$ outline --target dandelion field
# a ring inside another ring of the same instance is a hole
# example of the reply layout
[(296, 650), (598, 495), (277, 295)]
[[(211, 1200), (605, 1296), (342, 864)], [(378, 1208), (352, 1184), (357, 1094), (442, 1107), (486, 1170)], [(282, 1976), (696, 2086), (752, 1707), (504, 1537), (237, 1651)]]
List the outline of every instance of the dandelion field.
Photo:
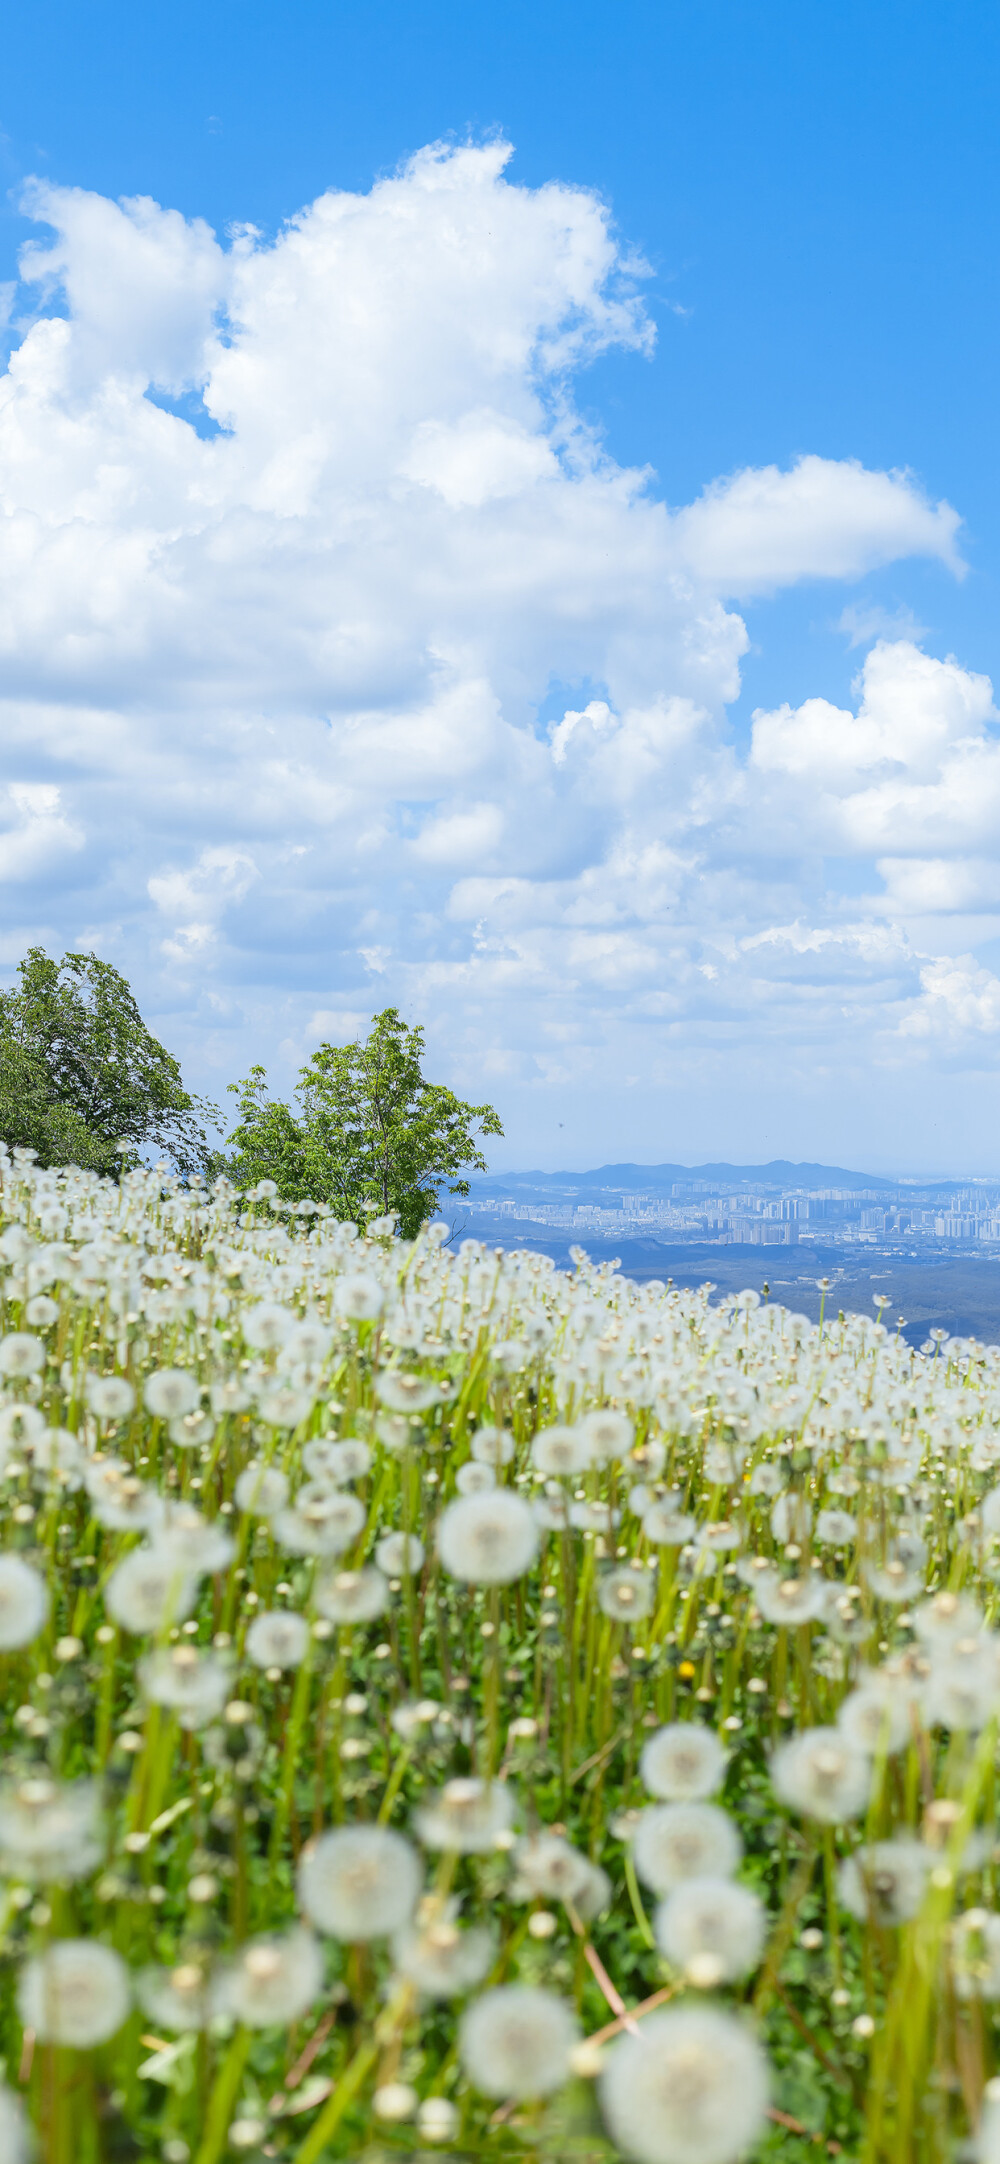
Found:
[(997, 1728), (1000, 1711), (1000, 1349), (940, 1339), (918, 1353), (873, 1317), (826, 1315), (818, 1327), (776, 1306), (628, 1282), (580, 1253), (572, 1275), (537, 1254), (448, 1245), (443, 1225), (405, 1243), (380, 1219), (362, 1236), (315, 1205), (282, 1206), (268, 1181), (247, 1197), (140, 1169), (114, 1183), (17, 1153), (1, 1160), (0, 1715), (0, 2164), (215, 2164), (222, 2159), (528, 2158), (714, 2164), (840, 2155), (859, 2164), (1000, 2160)]

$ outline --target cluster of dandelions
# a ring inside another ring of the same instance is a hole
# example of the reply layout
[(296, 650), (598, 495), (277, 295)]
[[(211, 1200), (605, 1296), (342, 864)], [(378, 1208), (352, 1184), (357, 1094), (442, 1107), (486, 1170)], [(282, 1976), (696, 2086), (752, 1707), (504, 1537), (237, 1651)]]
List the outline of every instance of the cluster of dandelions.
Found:
[(1000, 1899), (995, 1797), (1000, 1684), (1000, 1352), (937, 1334), (919, 1354), (871, 1317), (808, 1320), (761, 1302), (631, 1283), (580, 1255), (571, 1275), (536, 1254), (447, 1247), (445, 1227), (403, 1244), (381, 1220), (363, 1238), (324, 1208), (137, 1172), (116, 1185), (16, 1156), (0, 1160), (0, 1654), (6, 1665), (0, 1810), (2, 1952), (0, 2159), (95, 2164), (112, 2152), (210, 2164), (228, 2153), (295, 2160), (400, 2152), (619, 2155), (643, 2164), (725, 2164), (753, 2150), (793, 2159), (805, 2134), (870, 2159), (1000, 2158)]

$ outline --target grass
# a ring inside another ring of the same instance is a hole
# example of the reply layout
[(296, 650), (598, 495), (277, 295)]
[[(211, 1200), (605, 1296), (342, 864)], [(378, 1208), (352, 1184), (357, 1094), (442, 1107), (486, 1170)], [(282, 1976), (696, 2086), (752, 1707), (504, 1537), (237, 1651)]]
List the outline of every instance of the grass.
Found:
[[(775, 1306), (631, 1283), (580, 1254), (570, 1274), (536, 1254), (396, 1241), (384, 1225), (364, 1241), (326, 1216), (134, 1173), (119, 1188), (74, 1170), (42, 1173), (23, 1155), (3, 1165), (2, 1447), (0, 1896), (0, 2156), (16, 2164), (34, 2140), (46, 2164), (215, 2164), (223, 2157), (531, 2156), (715, 2164), (748, 2152), (777, 2164), (836, 2154), (863, 2164), (942, 2164), (989, 2135), (1000, 1970), (995, 1739), (1000, 1696), (993, 1491), (1000, 1454), (1000, 1360), (966, 1340), (919, 1355), (870, 1317), (798, 1318)], [(725, 1746), (717, 1779), (693, 1793), (698, 1827), (721, 1809), (740, 1846), (728, 1879), (757, 1896), (761, 1943), (742, 1967), (724, 1918), (679, 1957), (663, 1874), (645, 1864), (640, 1817), (684, 1788), (649, 1789), (650, 1739), (682, 1722)], [(303, 1908), (302, 1858), (330, 1829), (357, 1825), (397, 1832), (424, 1874), (420, 1908), (397, 1931), (332, 1930)], [(572, 2044), (527, 2094), (491, 2034), (485, 2075), (463, 2023), (499, 1986), (541, 1990), (573, 2015)], [(625, 2142), (609, 2098), (614, 2057), (684, 2010), (726, 2016), (714, 2102), (698, 2052), (656, 2090), (659, 2044), (649, 2043), (650, 2109)], [(518, 1567), (489, 1583), (482, 1545), (452, 1512), (476, 1462), (518, 1506), (498, 1548)], [(725, 2054), (731, 2036), (755, 2038), (769, 2096), (747, 2135)], [(860, 1789), (850, 1798), (834, 1762), (782, 1776), (781, 1746), (832, 1726)], [(475, 1781), (490, 1838), (441, 1846), (422, 1816), (444, 1790), (459, 1818)], [(141, 1630), (119, 1573), (130, 1554), (167, 1560), (158, 1621)], [(428, 1997), (418, 1960), (452, 1957), (456, 1929), (484, 1950), (471, 1984)], [(305, 1618), (304, 1657), (260, 1665), (252, 1626), (271, 1614)], [(52, 1985), (54, 1947), (85, 1941), (82, 1995), (68, 2011)], [(246, 1508), (249, 1465), (287, 1476), (288, 1501)], [(588, 1460), (573, 1474), (538, 1470), (552, 1427)], [(348, 1439), (367, 1446), (338, 1487), (319, 1443)], [(329, 1497), (356, 1497), (356, 1528), (331, 1548)], [(421, 1544), (412, 1570), (383, 1550), (378, 1544), (394, 1532)], [(263, 1937), (264, 1955), (242, 2000), (231, 1979)], [(95, 1946), (118, 1956), (121, 2004), (93, 1960)]]

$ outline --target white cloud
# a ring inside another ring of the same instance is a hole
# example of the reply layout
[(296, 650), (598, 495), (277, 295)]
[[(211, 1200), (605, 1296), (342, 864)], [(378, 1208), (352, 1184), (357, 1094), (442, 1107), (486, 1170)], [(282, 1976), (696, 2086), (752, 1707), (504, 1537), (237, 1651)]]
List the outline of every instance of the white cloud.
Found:
[(720, 594), (741, 597), (816, 577), (852, 578), (901, 556), (919, 554), (938, 557), (955, 571), (962, 568), (955, 541), (960, 519), (948, 504), (931, 504), (909, 475), (869, 472), (855, 461), (835, 461), (812, 455), (801, 457), (788, 473), (774, 467), (746, 471), (713, 483), (696, 503), (677, 515), (676, 526), (684, 558), (701, 581)]
[(62, 813), (60, 788), (50, 783), (31, 783), (12, 781), (5, 791), (12, 817), (10, 825), (0, 826), (0, 882), (14, 883), (35, 881), (43, 877), (56, 875), (71, 856), (83, 848), (85, 837), (79, 826)]
[(835, 627), (848, 637), (849, 646), (853, 648), (871, 643), (880, 638), (906, 640), (920, 645), (928, 635), (927, 627), (921, 625), (910, 608), (901, 603), (892, 611), (879, 604), (849, 603), (841, 612)]
[(967, 1036), (994, 1036), (1000, 1033), (1000, 978), (985, 968), (977, 966), (972, 955), (933, 962), (921, 971), (921, 995), (903, 1016), (900, 1025), (901, 1035), (919, 1038), (937, 1037), (947, 1042)]
[[(37, 185), (27, 206), (53, 232), (23, 259), (35, 315), (0, 382), (0, 738), (8, 783), (0, 804), (0, 878), (18, 879), (51, 944), (87, 936), (129, 969), (172, 1045), (223, 1081), (254, 1057), (355, 1031), (376, 1000), (428, 1021), (439, 1060), (470, 1087), (487, 1070), (534, 1091), (608, 1087), (638, 1072), (653, 1093), (700, 1059), (733, 1086), (735, 1051), (830, 1057), (848, 1030), (869, 1061), (941, 993), (922, 984), (959, 914), (994, 906), (1000, 764), (988, 682), (900, 637), (879, 636), (849, 709), (818, 699), (756, 716), (750, 759), (739, 757), (724, 720), (749, 639), (732, 601), (811, 578), (846, 579), (915, 553), (959, 571), (956, 512), (929, 501), (912, 477), (811, 456), (711, 482), (689, 507), (666, 506), (647, 472), (618, 467), (573, 404), (573, 373), (612, 345), (645, 355), (653, 338), (628, 258), (599, 199), (579, 187), (512, 185), (504, 145), (427, 150), (366, 194), (324, 194), (268, 242), (245, 230), (223, 247), (204, 225), (151, 203)], [(829, 863), (860, 862), (868, 899), (843, 901)], [(185, 419), (156, 400), (188, 396)]]

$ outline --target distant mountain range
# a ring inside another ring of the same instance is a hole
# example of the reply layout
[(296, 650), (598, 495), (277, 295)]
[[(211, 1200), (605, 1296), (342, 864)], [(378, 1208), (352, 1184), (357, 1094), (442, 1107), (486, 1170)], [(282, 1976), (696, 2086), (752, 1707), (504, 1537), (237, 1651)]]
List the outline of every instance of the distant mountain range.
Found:
[[(473, 1193), (497, 1195), (529, 1190), (578, 1191), (582, 1189), (609, 1189), (642, 1192), (668, 1191), (676, 1184), (711, 1181), (726, 1187), (754, 1186), (786, 1191), (793, 1188), (839, 1187), (855, 1191), (870, 1189), (896, 1189), (900, 1182), (881, 1173), (863, 1173), (837, 1166), (778, 1159), (759, 1165), (735, 1165), (721, 1161), (692, 1166), (670, 1163), (654, 1165), (630, 1163), (612, 1164), (589, 1170), (548, 1172), (529, 1170), (482, 1176), (471, 1181)], [(948, 1184), (929, 1181), (926, 1185)]]

